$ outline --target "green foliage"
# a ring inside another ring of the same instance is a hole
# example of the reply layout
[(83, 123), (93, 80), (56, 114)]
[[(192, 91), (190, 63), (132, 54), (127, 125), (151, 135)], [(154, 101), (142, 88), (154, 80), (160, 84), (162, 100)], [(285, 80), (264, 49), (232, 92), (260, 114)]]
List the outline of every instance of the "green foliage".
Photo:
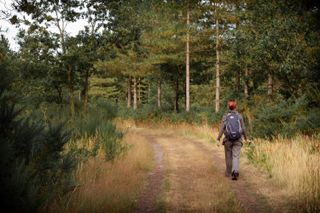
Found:
[(310, 101), (306, 97), (302, 97), (298, 99), (281, 100), (274, 102), (266, 103), (264, 102), (257, 104), (256, 110), (254, 112), (254, 119), (252, 125), (253, 133), (252, 131), (253, 136), (265, 138), (271, 138), (278, 135), (281, 135), (285, 137), (291, 137), (296, 135), (300, 133), (312, 135), (319, 130), (320, 114), (319, 108), (310, 107)]
[(96, 101), (98, 102), (94, 105), (90, 105), (88, 109), (88, 112), (82, 115), (81, 114), (71, 121), (71, 125), (73, 129), (74, 138), (75, 137), (92, 136), (96, 134), (98, 128), (106, 123), (110, 122), (116, 115), (116, 108), (110, 104), (106, 102), (100, 101)]
[(272, 177), (272, 166), (270, 162), (269, 156), (265, 153), (262, 153), (258, 152), (255, 150), (255, 146), (250, 146), (250, 147), (246, 149), (245, 153), (248, 160), (254, 165), (260, 168), (270, 176), (268, 177)]
[[(18, 89), (15, 86), (16, 80), (12, 81), (10, 73), (11, 63), (8, 51), (6, 56), (3, 53), (0, 62), (1, 71), (0, 76), (0, 152), (1, 156), (0, 161), (1, 173), (0, 177), (1, 189), (0, 195), (2, 207), (14, 212), (19, 211), (34, 211), (58, 198), (63, 196), (75, 187), (74, 178), (74, 170), (78, 164), (97, 154), (97, 152), (100, 148), (105, 152), (106, 160), (113, 160), (128, 148), (120, 142), (123, 134), (115, 128), (111, 121), (116, 115), (116, 108), (113, 106), (102, 101), (96, 100), (95, 105), (88, 107), (88, 113), (84, 113), (79, 110), (77, 118), (71, 118), (69, 113), (65, 106), (61, 104), (47, 103), (41, 101), (37, 104), (30, 102), (29, 96), (22, 100), (16, 96), (14, 92)], [(95, 144), (91, 150), (85, 147), (89, 137), (95, 138)]]
[[(74, 187), (73, 172), (78, 164), (96, 155), (98, 150), (102, 149), (105, 154), (106, 160), (113, 160), (126, 151), (128, 147), (120, 142), (122, 138), (123, 134), (112, 124), (111, 119), (115, 117), (115, 108), (103, 102), (97, 102), (96, 106), (89, 107), (90, 112), (84, 117), (78, 117), (78, 119), (70, 121), (64, 125), (51, 123), (59, 123), (61, 118), (65, 119), (64, 115), (57, 113), (48, 117), (49, 126), (39, 120), (33, 121), (31, 117), (26, 118), (22, 118), (20, 110), (16, 110), (14, 104), (10, 104), (7, 96), (1, 93), (0, 100), (1, 109), (0, 114), (1, 157), (0, 162), (2, 172), (0, 177), (2, 185), (1, 196), (7, 198), (3, 201), (9, 209), (20, 211), (21, 210), (33, 211), (46, 203), (55, 199), (59, 196), (63, 195)], [(83, 140), (90, 137), (94, 137), (95, 144), (91, 150), (85, 147), (88, 140)], [(65, 145), (69, 145), (69, 149), (65, 150)], [(54, 112), (51, 107), (50, 112)]]
[(0, 160), (1, 172), (0, 176), (2, 205), (12, 211), (34, 211), (46, 202), (59, 195), (62, 194), (72, 186), (72, 172), (75, 167), (71, 153), (63, 153), (63, 146), (68, 142), (70, 134), (64, 130), (64, 125), (53, 125), (45, 126), (41, 121), (32, 121), (30, 117), (24, 118), (18, 118), (22, 111), (16, 109), (15, 105), (10, 98), (15, 96), (9, 96), (5, 93), (6, 88), (2, 87), (0, 91), (0, 144), (1, 156)]
[(123, 136), (123, 133), (116, 129), (116, 128), (112, 123), (108, 122), (103, 125), (101, 125), (97, 130), (98, 140), (100, 144), (100, 145), (104, 151), (106, 160), (113, 160), (117, 157), (122, 154), (127, 150), (128, 146), (121, 144), (120, 141)]
[(177, 124), (181, 123), (198, 124), (208, 123), (211, 124), (219, 122), (223, 114), (215, 114), (211, 108), (199, 108), (197, 111), (196, 109), (190, 112), (182, 112), (178, 113), (170, 109), (166, 111), (157, 109), (156, 107), (146, 105), (142, 109), (134, 110), (123, 107), (120, 108), (118, 115), (119, 116), (125, 119), (132, 119), (138, 122), (145, 122), (156, 123), (167, 122)]
[[(60, 105), (50, 104), (51, 105), (43, 104), (43, 114), (33, 113), (31, 116), (46, 120), (49, 123), (66, 123), (65, 128), (70, 132), (71, 136), (70, 146), (78, 156), (80, 162), (96, 155), (100, 148), (104, 151), (107, 160), (112, 160), (122, 153), (126, 150), (126, 146), (120, 142), (122, 138), (123, 133), (116, 129), (116, 128), (112, 121), (117, 115), (117, 110), (116, 106), (107, 102), (102, 99), (97, 99), (94, 104), (90, 104), (86, 113), (79, 110), (74, 118), (71, 117), (66, 106), (61, 107)], [(90, 149), (86, 146), (89, 138), (94, 139), (94, 146)]]
[[(215, 22), (219, 20), (221, 71), (221, 93), (220, 102), (223, 107), (229, 97), (237, 98), (240, 112), (244, 113), (253, 135), (260, 137), (272, 137), (278, 134), (291, 136), (298, 132), (309, 134), (318, 130), (319, 110), (308, 97), (303, 101), (306, 96), (316, 96), (306, 91), (319, 86), (319, 80), (319, 6), (318, 2), (252, 0), (244, 1), (189, 1), (187, 5), (182, 1), (100, 1), (91, 1), (85, 2), (73, 0), (65, 4), (58, 2), (37, 2), (15, 1), (15, 7), (22, 14), (17, 14), (14, 23), (24, 14), (31, 14), (30, 20), (25, 23), (29, 28), (20, 32), (18, 37), (21, 48), (15, 57), (6, 57), (14, 61), (11, 72), (17, 77), (12, 87), (23, 96), (30, 106), (42, 107), (56, 102), (64, 107), (57, 111), (58, 107), (43, 107), (48, 110), (42, 113), (47, 114), (46, 123), (52, 119), (62, 121), (68, 114), (64, 104), (69, 102), (73, 113), (73, 101), (81, 118), (72, 118), (67, 124), (74, 127), (73, 135), (94, 135), (99, 125), (97, 111), (90, 114), (96, 108), (87, 109), (88, 101), (94, 103), (96, 97), (103, 97), (109, 100), (114, 100), (123, 106), (127, 96), (135, 92), (127, 93), (129, 87), (133, 88), (132, 79), (139, 81), (137, 90), (141, 96), (138, 101), (139, 111), (127, 113), (137, 120), (172, 120), (172, 122), (218, 122), (224, 110), (215, 115), (210, 111), (214, 103), (214, 82), (216, 29)], [(179, 112), (185, 103), (185, 63), (186, 31), (190, 34), (191, 113), (172, 113), (172, 109)], [(81, 15), (87, 18), (89, 25), (76, 36), (68, 36), (64, 30), (64, 23), (76, 21)], [(256, 103), (252, 100), (258, 98), (264, 100), (267, 96), (269, 74), (273, 80), (273, 93), (269, 98), (275, 101), (263, 101)], [(161, 111), (155, 110), (153, 104), (157, 103), (157, 87), (161, 83)], [(1, 58), (8, 52), (8, 44), (2, 37), (1, 46)], [(51, 32), (47, 26), (54, 23), (58, 26), (58, 34)], [(190, 26), (186, 25), (186, 11), (190, 11)], [(89, 112), (90, 116), (80, 113), (80, 109)], [(248, 90), (248, 95), (243, 92), (244, 84)], [(80, 13), (82, 7), (86, 7), (88, 11)], [(53, 118), (55, 114), (61, 114), (60, 118)], [(80, 98), (74, 98), (78, 92)]]

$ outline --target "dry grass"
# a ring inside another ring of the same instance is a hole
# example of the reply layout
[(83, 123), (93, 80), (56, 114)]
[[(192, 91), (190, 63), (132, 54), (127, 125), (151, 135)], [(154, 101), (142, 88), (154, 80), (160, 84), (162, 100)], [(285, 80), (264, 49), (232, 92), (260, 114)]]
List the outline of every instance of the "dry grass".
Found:
[(116, 122), (117, 128), (121, 129), (125, 131), (131, 128), (135, 128), (140, 127), (155, 129), (159, 130), (162, 134), (161, 130), (163, 130), (165, 133), (170, 134), (175, 133), (176, 135), (189, 137), (190, 138), (204, 139), (208, 139), (212, 142), (215, 138), (217, 133), (216, 130), (217, 130), (217, 126), (210, 126), (207, 124), (197, 125), (186, 123), (180, 123), (176, 124), (168, 122), (149, 123), (147, 122), (137, 122), (133, 120), (125, 120), (120, 119), (116, 120)]
[(132, 141), (136, 141), (129, 150), (127, 154), (114, 162), (105, 162), (103, 155), (99, 154), (96, 158), (90, 160), (79, 167), (76, 173), (77, 182), (81, 185), (76, 190), (69, 195), (68, 200), (63, 203), (65, 204), (54, 204), (50, 209), (51, 212), (130, 212), (134, 209), (138, 195), (143, 189), (148, 171), (152, 168), (153, 158), (152, 149), (143, 138), (130, 132), (124, 139), (124, 142), (128, 141), (129, 145)]
[(263, 140), (255, 140), (256, 145), (252, 154), (252, 161), (266, 170), (273, 178), (279, 186), (286, 188), (287, 192), (292, 198), (295, 208), (298, 204), (300, 210), (304, 212), (320, 212), (320, 154), (315, 148), (319, 142), (310, 138), (308, 139), (300, 136), (290, 140), (286, 140), (281, 138), (276, 139), (271, 142)]

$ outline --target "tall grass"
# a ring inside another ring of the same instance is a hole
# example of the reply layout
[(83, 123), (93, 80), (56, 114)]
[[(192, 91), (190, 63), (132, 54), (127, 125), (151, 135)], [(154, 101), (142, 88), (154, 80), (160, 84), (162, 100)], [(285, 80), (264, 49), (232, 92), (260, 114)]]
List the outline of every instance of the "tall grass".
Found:
[[(120, 159), (115, 161), (105, 161), (104, 153), (100, 150), (95, 157), (91, 158), (87, 161), (80, 163), (76, 170), (75, 177), (78, 184), (78, 187), (61, 200), (58, 200), (49, 207), (46, 211), (53, 212), (133, 212), (139, 195), (143, 189), (147, 174), (152, 167), (153, 161), (153, 153), (152, 149), (142, 136), (129, 133), (123, 140), (124, 143), (131, 147), (129, 152), (125, 155), (122, 155)], [(91, 138), (86, 148), (90, 150), (94, 143), (95, 138)], [(133, 141), (139, 141), (139, 143), (136, 142), (132, 144)]]
[(320, 212), (320, 153), (318, 149), (320, 143), (318, 140), (301, 136), (298, 136), (293, 139), (287, 139), (279, 138), (275, 139), (271, 142), (266, 140), (255, 140), (255, 146), (247, 151), (247, 155), (250, 161), (265, 171), (275, 180), (278, 185), (286, 188), (288, 193), (292, 199), (287, 202), (292, 202), (293, 206), (298, 208), (302, 212)]
[(186, 122), (172, 123), (171, 121), (165, 120), (154, 122), (150, 122), (146, 120), (142, 120), (138, 121), (134, 119), (130, 119), (117, 118), (115, 121), (116, 126), (124, 131), (131, 128), (138, 127), (147, 127), (156, 128), (160, 130), (162, 129), (166, 131), (166, 132), (175, 131), (177, 132), (175, 133), (180, 134), (186, 136), (210, 139), (211, 141), (214, 139), (216, 126), (218, 125), (210, 125), (206, 123), (201, 124), (197, 125), (190, 123)]
[(71, 134), (71, 139), (67, 145), (68, 149), (72, 149), (79, 154), (82, 160), (84, 160), (96, 155), (98, 150), (102, 149), (104, 151), (106, 160), (114, 160), (119, 155), (127, 149), (121, 142), (123, 134), (113, 123), (113, 119), (117, 116), (117, 110), (115, 106), (105, 101), (98, 100), (94, 103), (90, 103), (87, 112), (83, 112), (79, 108), (74, 117), (70, 117), (68, 106), (62, 106), (55, 104), (51, 104), (45, 103), (41, 105), (41, 109), (32, 113), (31, 116), (43, 120), (49, 124), (54, 123), (64, 123), (66, 128)]

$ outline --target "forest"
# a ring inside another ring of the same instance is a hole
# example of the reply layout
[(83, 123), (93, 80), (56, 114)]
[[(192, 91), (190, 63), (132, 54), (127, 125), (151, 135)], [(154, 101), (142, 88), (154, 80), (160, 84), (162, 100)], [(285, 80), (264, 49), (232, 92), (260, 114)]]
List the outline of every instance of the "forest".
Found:
[[(137, 147), (141, 148), (140, 155), (153, 156), (148, 148), (126, 142), (132, 133), (127, 124), (147, 129), (177, 129), (199, 135), (205, 130), (196, 128), (206, 127), (205, 137), (212, 145), (222, 116), (227, 110), (227, 100), (236, 99), (238, 112), (243, 116), (249, 137), (256, 144), (242, 153), (254, 167), (282, 186), (286, 186), (290, 198), (287, 205), (305, 212), (320, 212), (320, 2), (316, 0), (88, 0), (14, 0), (1, 2), (0, 20), (8, 22), (18, 30), (15, 40), (19, 48), (13, 49), (10, 44), (6, 29), (0, 26), (0, 132), (1, 200), (2, 206), (18, 212), (68, 212), (81, 201), (81, 186), (87, 184), (81, 178), (94, 160), (111, 165), (126, 162), (126, 156), (132, 156)], [(114, 209), (114, 203), (102, 210), (98, 204), (96, 212), (129, 212), (136, 207), (131, 198), (122, 209)], [(74, 35), (69, 34), (68, 27), (80, 20), (86, 25)], [(165, 204), (159, 204), (161, 212), (171, 211)], [(133, 135), (139, 140), (139, 132), (139, 128)], [(78, 192), (76, 200), (71, 196)], [(231, 209), (225, 212), (240, 212)], [(75, 211), (84, 211), (84, 207)]]

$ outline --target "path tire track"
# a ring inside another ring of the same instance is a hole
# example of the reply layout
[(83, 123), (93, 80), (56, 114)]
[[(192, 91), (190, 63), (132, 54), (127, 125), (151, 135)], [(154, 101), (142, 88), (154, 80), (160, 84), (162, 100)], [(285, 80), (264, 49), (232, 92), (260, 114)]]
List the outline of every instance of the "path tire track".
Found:
[[(208, 177), (217, 178), (224, 178), (225, 163), (224, 159), (215, 148), (200, 141), (184, 137), (176, 136), (172, 134), (152, 134), (143, 130), (138, 132), (152, 145), (154, 153), (154, 169), (150, 172), (145, 189), (138, 200), (137, 207), (135, 212), (157, 212), (157, 200), (163, 192), (163, 184), (165, 177), (165, 173), (164, 162), (164, 154), (171, 159), (174, 155), (176, 158), (175, 162), (169, 161), (170, 167), (169, 182), (173, 184), (171, 189), (171, 193), (166, 193), (167, 198), (166, 208), (172, 212), (192, 212), (196, 209), (201, 212), (220, 212), (210, 210), (210, 207), (196, 203), (196, 207), (193, 203), (196, 202), (194, 194), (199, 193), (193, 186), (200, 188), (204, 186), (194, 184), (202, 178), (201, 169), (208, 169), (202, 171), (207, 172), (211, 170), (208, 174)], [(229, 183), (243, 211), (250, 213), (279, 212), (269, 201), (266, 196), (259, 192), (259, 185), (252, 185), (245, 175), (241, 175), (239, 181), (225, 180), (223, 182)], [(198, 198), (213, 190), (206, 181), (207, 190), (202, 190)], [(211, 166), (199, 164), (206, 159), (212, 163)], [(197, 153), (190, 153), (190, 149), (198, 153), (198, 156), (203, 156), (202, 159), (192, 157)], [(194, 196), (185, 196), (180, 192), (192, 192)], [(193, 166), (189, 166), (187, 162), (193, 158)], [(184, 186), (186, 191), (181, 190), (181, 186)], [(215, 169), (218, 173), (214, 172)], [(172, 199), (175, 201), (173, 204)]]
[(154, 137), (149, 135), (143, 135), (146, 139), (151, 145), (153, 149), (154, 153), (154, 167), (150, 173), (146, 184), (145, 189), (139, 198), (137, 203), (137, 207), (135, 211), (136, 212), (143, 213), (148, 212), (148, 213), (157, 211), (157, 199), (158, 197), (161, 193), (162, 189), (162, 185), (164, 177), (163, 155), (163, 151), (161, 147), (156, 141)]
[[(269, 211), (272, 209), (263, 195), (255, 193), (255, 190), (245, 181), (240, 177), (240, 179), (236, 181), (230, 181), (237, 198), (241, 205), (245, 210), (245, 211), (249, 213), (254, 213), (271, 212), (273, 211)], [(204, 145), (200, 142), (197, 142), (193, 140), (187, 139), (188, 141), (192, 143), (199, 148), (208, 155), (210, 155), (213, 160), (214, 163), (215, 161), (215, 166), (223, 173), (224, 173), (225, 167), (225, 160), (219, 157), (216, 151), (217, 150), (210, 150)]]

